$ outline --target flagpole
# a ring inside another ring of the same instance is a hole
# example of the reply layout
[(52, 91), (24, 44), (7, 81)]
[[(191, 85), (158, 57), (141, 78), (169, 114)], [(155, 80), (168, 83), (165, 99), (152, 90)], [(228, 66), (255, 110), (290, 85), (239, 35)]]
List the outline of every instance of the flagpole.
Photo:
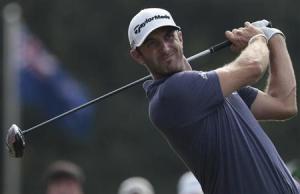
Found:
[[(20, 37), (21, 15), (21, 10), (20, 6), (16, 3), (12, 3), (5, 6), (3, 10), (4, 30), (3, 49), (4, 47), (3, 62), (3, 101), (3, 123), (2, 132), (4, 138), (11, 123), (20, 123), (20, 112), (19, 83), (19, 69), (18, 65), (20, 65), (19, 57), (18, 53), (20, 48)], [(4, 149), (3, 154), (3, 194), (21, 194), (21, 159), (14, 159), (9, 157), (7, 152)]]

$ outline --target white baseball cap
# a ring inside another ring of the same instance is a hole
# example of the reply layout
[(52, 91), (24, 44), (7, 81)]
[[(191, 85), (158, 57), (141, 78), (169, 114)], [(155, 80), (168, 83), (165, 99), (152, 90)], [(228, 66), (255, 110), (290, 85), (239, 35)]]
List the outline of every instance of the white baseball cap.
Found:
[(166, 10), (159, 8), (148, 8), (142, 10), (133, 17), (129, 25), (128, 32), (129, 43), (131, 47), (131, 48), (135, 49), (137, 47), (141, 46), (141, 45), (149, 34), (156, 29), (160, 27), (167, 26), (171, 26), (180, 29), (180, 27), (176, 25), (170, 13)]
[(130, 177), (122, 182), (120, 185), (119, 189), (118, 194), (154, 194), (154, 190), (152, 184), (146, 179), (142, 177)]
[(203, 192), (202, 188), (200, 184), (193, 174), (193, 173), (189, 171), (185, 173), (184, 173), (180, 178), (178, 182), (178, 194), (203, 194)]

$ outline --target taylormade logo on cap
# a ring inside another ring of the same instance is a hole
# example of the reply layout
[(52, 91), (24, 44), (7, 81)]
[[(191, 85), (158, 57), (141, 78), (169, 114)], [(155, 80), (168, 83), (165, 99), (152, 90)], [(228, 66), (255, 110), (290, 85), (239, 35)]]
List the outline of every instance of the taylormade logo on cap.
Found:
[(134, 30), (135, 34), (140, 33), (141, 29), (141, 28), (145, 27), (146, 24), (154, 20), (161, 19), (169, 19), (171, 18), (167, 15), (162, 16), (160, 15), (156, 15), (150, 18), (147, 18), (143, 23), (139, 24), (136, 26), (135, 26)]
[(160, 27), (167, 26), (171, 26), (180, 29), (175, 23), (170, 13), (166, 10), (158, 8), (149, 8), (141, 10), (138, 14), (137, 14), (133, 17), (129, 25), (128, 31), (128, 35), (129, 41), (131, 48), (135, 49), (135, 48), (140, 46), (151, 32)]

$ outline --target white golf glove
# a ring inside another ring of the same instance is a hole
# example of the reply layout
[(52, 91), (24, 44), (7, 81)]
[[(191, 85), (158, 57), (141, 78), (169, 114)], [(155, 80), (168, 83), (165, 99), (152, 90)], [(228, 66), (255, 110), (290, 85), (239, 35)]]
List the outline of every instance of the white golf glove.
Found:
[(268, 26), (270, 22), (264, 19), (262, 20), (256, 21), (252, 23), (250, 23), (256, 27), (260, 28)]
[(261, 29), (265, 35), (268, 41), (276, 34), (281, 34), (285, 39), (285, 35), (280, 30), (275, 28), (267, 27), (268, 24), (269, 26), (269, 21), (268, 21), (264, 19), (262, 20), (261, 20), (251, 23), (255, 26)]

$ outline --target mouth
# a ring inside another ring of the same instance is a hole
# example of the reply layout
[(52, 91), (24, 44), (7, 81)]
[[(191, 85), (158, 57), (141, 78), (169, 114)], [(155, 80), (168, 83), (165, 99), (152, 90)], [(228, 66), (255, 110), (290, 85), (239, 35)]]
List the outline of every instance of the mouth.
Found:
[(174, 55), (174, 53), (173, 53), (166, 55), (162, 56), (161, 60), (166, 62), (170, 60), (171, 60), (171, 59)]

